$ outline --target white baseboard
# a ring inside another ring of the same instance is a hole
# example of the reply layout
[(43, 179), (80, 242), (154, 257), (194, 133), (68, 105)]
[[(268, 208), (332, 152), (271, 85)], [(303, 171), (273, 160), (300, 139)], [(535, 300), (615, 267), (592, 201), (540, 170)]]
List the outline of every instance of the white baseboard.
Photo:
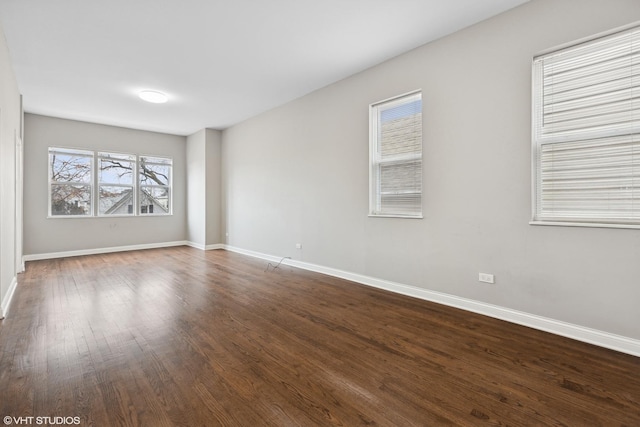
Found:
[(186, 241), (185, 243), (187, 246), (202, 250), (206, 250), (206, 246), (202, 244), (190, 241)]
[(188, 241), (185, 244), (185, 245), (198, 249), (206, 251), (210, 250), (223, 249), (225, 245), (223, 244), (216, 244), (206, 245), (194, 242)]
[(173, 242), (166, 242), (146, 244), (112, 247), (91, 249), (70, 251), (50, 253), (34, 254), (23, 256), (24, 261), (30, 261), (78, 256), (127, 251), (150, 249), (168, 247), (189, 245), (189, 242), (185, 241), (175, 241)]
[(640, 357), (640, 340), (609, 333), (565, 322), (507, 308), (413, 286), (398, 283), (327, 267), (296, 260), (274, 256), (230, 246), (224, 244), (224, 249), (234, 252), (278, 263), (281, 259), (283, 264), (348, 280), (358, 283), (425, 300), (457, 308), (540, 330)]
[(0, 312), (1, 318), (6, 317), (9, 309), (10, 304), (14, 294), (17, 287), (17, 277), (14, 276), (12, 280), (8, 290), (5, 296), (2, 300), (1, 307), (1, 314)]
[(224, 244), (213, 244), (211, 245), (207, 245), (205, 248), (205, 250), (218, 250), (226, 248)]

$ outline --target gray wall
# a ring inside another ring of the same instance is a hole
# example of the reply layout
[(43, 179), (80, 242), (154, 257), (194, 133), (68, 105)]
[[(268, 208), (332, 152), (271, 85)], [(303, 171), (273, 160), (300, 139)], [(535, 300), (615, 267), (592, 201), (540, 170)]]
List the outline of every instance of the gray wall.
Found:
[(16, 233), (20, 233), (19, 224), (16, 218), (16, 144), (21, 134), (21, 107), (20, 96), (17, 85), (3, 31), (0, 26), (0, 299), (4, 308), (9, 289), (16, 279), (18, 270), (17, 265), (21, 258), (21, 254), (16, 251)]
[(187, 179), (187, 240), (198, 246), (204, 247), (206, 240), (206, 161), (205, 157), (206, 147), (206, 130), (203, 129), (187, 137), (186, 145)]
[(187, 210), (188, 214), (187, 239), (198, 247), (220, 244), (221, 214), (221, 131), (209, 129), (203, 129), (187, 137), (186, 153), (187, 161)]
[(222, 134), (219, 130), (206, 129), (206, 151), (205, 155), (206, 161), (206, 187), (207, 191), (206, 206), (206, 245), (217, 245), (223, 242), (221, 236), (222, 221), (221, 217), (222, 213), (221, 197), (222, 189), (222, 173), (221, 166)]
[[(640, 340), (640, 230), (538, 226), (528, 225), (531, 213), (531, 64), (533, 55), (547, 49), (640, 20), (640, 3), (636, 0), (534, 0), (518, 8), (427, 45), (226, 130), (223, 134), (224, 231), (231, 246), (286, 257), (451, 294), (626, 336)], [(416, 89), (423, 89), (424, 109), (424, 220), (368, 218), (368, 104)], [(479, 272), (494, 273), (497, 281), (492, 285), (477, 282)]]
[[(61, 252), (182, 241), (186, 240), (187, 233), (186, 194), (186, 137), (107, 126), (30, 114), (25, 114), (24, 181), (24, 255), (34, 255)], [(50, 146), (164, 156), (173, 157), (173, 216), (135, 217), (47, 218), (48, 210), (47, 202), (48, 180), (47, 174), (48, 150)]]

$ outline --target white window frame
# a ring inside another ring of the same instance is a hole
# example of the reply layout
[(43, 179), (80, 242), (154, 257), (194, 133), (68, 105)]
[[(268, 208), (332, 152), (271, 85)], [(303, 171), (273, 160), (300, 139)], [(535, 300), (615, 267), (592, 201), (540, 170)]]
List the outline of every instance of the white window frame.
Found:
[[(95, 165), (94, 152), (90, 151), (70, 148), (53, 147), (49, 147), (47, 153), (47, 163), (48, 167), (47, 171), (48, 187), (48, 218), (85, 218), (93, 216), (95, 205)], [(77, 215), (53, 215), (52, 190), (55, 186), (64, 186), (69, 185), (88, 186), (90, 189), (90, 200), (91, 208), (87, 214)], [(78, 181), (62, 182), (56, 181), (52, 179), (53, 172), (51, 158), (52, 154), (56, 154), (73, 155), (90, 159), (90, 177), (88, 182)]]
[[(542, 54), (534, 58), (532, 70), (532, 218), (529, 224), (595, 227), (628, 228), (640, 228), (640, 103), (632, 100), (640, 94), (640, 62), (622, 58), (614, 68), (611, 58), (621, 56), (613, 53), (612, 48), (623, 49), (628, 58), (640, 58), (640, 26), (621, 29)], [(603, 79), (585, 71), (579, 78), (588, 81), (581, 86), (585, 94), (579, 97), (565, 91), (572, 96), (570, 105), (564, 98), (561, 85), (576, 81), (572, 70), (588, 70), (602, 66), (598, 73), (629, 73), (614, 81), (621, 82), (630, 81), (629, 86), (621, 86), (615, 90), (599, 91), (605, 84)], [(613, 181), (607, 174), (616, 176)]]
[[(149, 155), (140, 155), (138, 158), (138, 173), (137, 177), (138, 183), (138, 192), (139, 201), (143, 199), (142, 193), (144, 188), (151, 189), (163, 189), (167, 191), (168, 197), (168, 212), (155, 212), (151, 213), (147, 212), (142, 213), (142, 207), (138, 201), (137, 211), (139, 216), (155, 216), (172, 215), (173, 209), (173, 159), (165, 156)], [(153, 159), (151, 162), (145, 160), (147, 164), (153, 165), (168, 166), (169, 170), (168, 185), (151, 184), (142, 184), (140, 177), (140, 167), (143, 158), (146, 159)], [(160, 160), (159, 162), (153, 161), (154, 160)]]
[[(161, 155), (142, 155), (121, 153), (99, 150), (89, 150), (64, 147), (48, 147), (48, 178), (48, 211), (47, 218), (51, 219), (72, 218), (102, 218), (125, 217), (173, 216), (173, 157)], [(81, 185), (90, 187), (91, 194), (90, 198), (91, 208), (87, 214), (79, 215), (52, 215), (52, 187), (57, 185)], [(52, 180), (51, 154), (56, 152), (63, 154), (72, 154), (91, 159), (91, 176), (89, 182), (65, 182), (59, 183)], [(99, 192), (101, 186), (132, 187), (134, 209), (131, 214), (100, 214), (100, 196)], [(99, 175), (100, 159), (109, 155), (128, 157), (133, 164), (132, 176), (134, 181), (131, 186), (123, 184), (102, 182)], [(162, 159), (165, 163), (161, 163), (169, 168), (168, 185), (142, 185), (140, 181), (139, 165), (142, 158)], [(142, 188), (162, 188), (166, 190), (168, 195), (168, 212), (142, 213), (139, 204)]]
[[(417, 90), (374, 103), (369, 106), (370, 116), (370, 125), (369, 138), (370, 142), (369, 157), (369, 181), (370, 185), (369, 206), (369, 217), (378, 217), (409, 218), (419, 219), (423, 218), (422, 211), (422, 153), (423, 149), (422, 118), (420, 122), (420, 150), (409, 153), (400, 154), (383, 158), (380, 152), (381, 136), (381, 112), (404, 104), (408, 104), (417, 101), (422, 101), (422, 90)], [(418, 201), (417, 211), (413, 212), (386, 210), (382, 207), (382, 184), (381, 179), (382, 171), (381, 167), (387, 164), (406, 164), (419, 162), (421, 169), (417, 192), (415, 188), (405, 190), (407, 194), (415, 194)], [(422, 117), (422, 108), (420, 113)]]
[[(100, 151), (96, 153), (96, 178), (97, 182), (96, 189), (96, 214), (100, 217), (114, 217), (123, 216), (127, 217), (136, 215), (137, 192), (136, 189), (136, 182), (138, 170), (137, 167), (138, 156), (134, 154), (130, 154), (110, 152), (104, 152)], [(132, 209), (131, 213), (121, 214), (109, 214), (100, 212), (101, 194), (101, 188), (104, 187), (113, 187), (128, 188), (131, 190), (132, 198)], [(131, 169), (132, 180), (131, 184), (114, 183), (110, 182), (102, 181), (100, 176), (101, 166), (101, 159), (110, 159), (112, 158), (132, 163), (132, 171)]]

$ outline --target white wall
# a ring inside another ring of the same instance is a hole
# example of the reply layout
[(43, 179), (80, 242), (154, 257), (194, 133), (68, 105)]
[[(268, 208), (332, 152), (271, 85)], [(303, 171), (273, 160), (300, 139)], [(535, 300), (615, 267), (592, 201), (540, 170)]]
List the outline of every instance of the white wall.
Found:
[[(185, 241), (187, 236), (186, 171), (186, 137), (67, 120), (25, 113), (24, 146), (24, 254), (30, 256), (53, 253)], [(160, 216), (68, 218), (47, 218), (48, 210), (47, 200), (48, 182), (47, 172), (48, 149), (53, 146), (173, 157), (173, 216)]]
[[(525, 5), (413, 51), (226, 130), (223, 134), (224, 230), (229, 245), (276, 256), (289, 256), (306, 262), (424, 288), (633, 338), (640, 340), (640, 230), (529, 226), (531, 207), (531, 64), (533, 56), (546, 49), (640, 20), (640, 3), (636, 0), (533, 0)], [(423, 89), (424, 109), (424, 220), (368, 218), (368, 104), (416, 89)], [(478, 272), (494, 273), (497, 281), (492, 285), (478, 283)]]
[(7, 308), (12, 291), (15, 287), (17, 275), (17, 270), (16, 266), (21, 257), (16, 248), (16, 234), (18, 230), (19, 223), (16, 219), (16, 144), (21, 135), (21, 107), (20, 96), (16, 79), (11, 65), (10, 54), (7, 47), (2, 28), (0, 26), (0, 298), (2, 309), (2, 316)]

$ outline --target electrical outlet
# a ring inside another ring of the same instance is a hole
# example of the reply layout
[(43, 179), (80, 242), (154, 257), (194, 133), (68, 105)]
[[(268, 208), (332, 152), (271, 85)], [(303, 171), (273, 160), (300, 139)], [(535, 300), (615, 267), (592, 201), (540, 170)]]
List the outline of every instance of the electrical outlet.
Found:
[(295, 247), (297, 248), (295, 249), (302, 249), (302, 244), (300, 243), (296, 243)]
[(479, 273), (479, 278), (477, 279), (481, 282), (489, 283), (493, 284), (495, 282), (494, 280), (494, 276), (493, 274), (483, 273)]

